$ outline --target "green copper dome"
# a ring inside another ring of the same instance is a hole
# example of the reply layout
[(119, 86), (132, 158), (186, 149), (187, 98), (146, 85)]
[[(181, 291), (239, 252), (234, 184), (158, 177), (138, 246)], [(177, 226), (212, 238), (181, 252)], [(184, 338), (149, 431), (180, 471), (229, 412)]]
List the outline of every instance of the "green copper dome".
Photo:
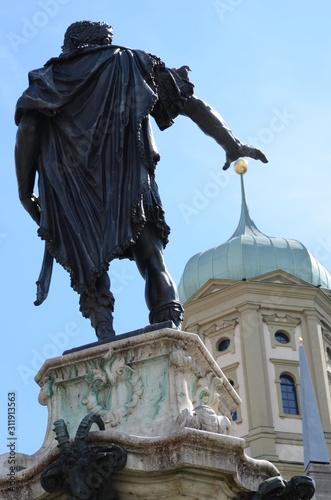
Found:
[(178, 288), (180, 299), (184, 303), (210, 279), (222, 279), (239, 280), (252, 278), (276, 270), (282, 270), (303, 280), (313, 285), (331, 289), (331, 275), (307, 249), (299, 242), (295, 240), (269, 237), (260, 232), (249, 215), (244, 189), (243, 174), (239, 174), (241, 178), (242, 204), (240, 220), (236, 230), (230, 239), (221, 245), (193, 256), (186, 265)]

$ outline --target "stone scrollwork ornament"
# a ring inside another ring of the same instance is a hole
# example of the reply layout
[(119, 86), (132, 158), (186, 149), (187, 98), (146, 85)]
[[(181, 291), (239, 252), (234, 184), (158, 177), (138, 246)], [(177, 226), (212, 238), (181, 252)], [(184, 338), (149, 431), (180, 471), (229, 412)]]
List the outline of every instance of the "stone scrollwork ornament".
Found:
[(49, 493), (53, 493), (63, 488), (67, 496), (67, 500), (116, 500), (111, 485), (111, 476), (113, 472), (121, 470), (125, 466), (126, 460), (126, 451), (118, 445), (105, 446), (94, 449), (87, 446), (88, 434), (93, 423), (97, 424), (100, 430), (106, 429), (100, 415), (89, 414), (81, 422), (76, 434), (73, 446), (70, 446), (68, 432), (65, 422), (61, 419), (54, 422), (54, 429), (61, 453), (60, 457), (55, 463), (51, 464), (42, 472), (40, 481), (43, 489)]
[[(89, 384), (89, 391), (87, 397), (81, 401), (87, 407), (88, 411), (101, 415), (105, 423), (115, 427), (119, 424), (121, 419), (131, 414), (138, 403), (139, 399), (144, 389), (140, 374), (125, 364), (124, 356), (120, 358), (112, 357), (112, 351), (105, 355), (103, 359), (102, 367), (90, 369), (85, 379)], [(126, 396), (126, 400), (117, 408), (109, 409), (102, 400), (102, 395), (104, 391), (107, 393), (114, 390), (119, 383), (124, 384)]]
[(197, 407), (192, 411), (190, 411), (187, 409), (183, 410), (177, 418), (177, 423), (179, 423), (181, 428), (185, 427), (192, 428), (205, 431), (212, 432), (219, 434), (232, 435), (232, 425), (230, 421), (227, 417), (223, 416), (218, 416), (212, 408), (205, 405), (201, 405)]

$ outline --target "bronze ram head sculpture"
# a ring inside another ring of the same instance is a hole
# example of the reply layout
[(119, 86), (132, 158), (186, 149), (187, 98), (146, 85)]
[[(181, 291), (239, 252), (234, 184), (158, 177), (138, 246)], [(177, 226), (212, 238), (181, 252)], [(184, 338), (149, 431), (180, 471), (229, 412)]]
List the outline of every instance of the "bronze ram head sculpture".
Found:
[(54, 422), (54, 430), (58, 442), (58, 446), (61, 450), (61, 456), (56, 462), (50, 465), (42, 472), (40, 481), (43, 489), (49, 493), (53, 493), (63, 488), (69, 500), (94, 500), (115, 499), (110, 480), (113, 472), (121, 470), (126, 462), (126, 453), (124, 449), (117, 445), (106, 446), (93, 449), (87, 445), (88, 434), (93, 423), (97, 424), (100, 430), (104, 430), (105, 426), (100, 415), (88, 414), (81, 422), (77, 430), (73, 446), (70, 445), (67, 427), (63, 419), (58, 420)]

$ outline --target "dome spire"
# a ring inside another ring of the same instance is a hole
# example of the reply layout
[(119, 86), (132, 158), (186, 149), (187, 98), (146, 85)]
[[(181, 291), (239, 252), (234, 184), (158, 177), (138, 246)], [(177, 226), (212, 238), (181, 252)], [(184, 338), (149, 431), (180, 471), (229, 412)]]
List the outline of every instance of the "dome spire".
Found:
[(258, 229), (250, 216), (246, 200), (243, 176), (247, 169), (247, 163), (241, 158), (235, 165), (235, 170), (241, 177), (241, 187), (242, 199), (240, 220), (234, 233), (227, 241), (210, 249), (194, 255), (187, 263), (178, 288), (180, 297), (183, 304), (191, 297), (210, 279), (219, 279), (239, 281), (245, 278), (250, 279), (275, 271), (281, 270), (315, 286), (331, 289), (331, 275), (306, 248), (303, 244), (295, 240), (267, 236)]
[(241, 213), (239, 222), (237, 227), (230, 240), (236, 237), (243, 235), (247, 235), (258, 236), (263, 235), (256, 226), (251, 217), (248, 208), (246, 198), (244, 181), (243, 177), (247, 170), (247, 161), (241, 159), (236, 162), (234, 166), (236, 173), (240, 175), (241, 181), (241, 192), (242, 198)]

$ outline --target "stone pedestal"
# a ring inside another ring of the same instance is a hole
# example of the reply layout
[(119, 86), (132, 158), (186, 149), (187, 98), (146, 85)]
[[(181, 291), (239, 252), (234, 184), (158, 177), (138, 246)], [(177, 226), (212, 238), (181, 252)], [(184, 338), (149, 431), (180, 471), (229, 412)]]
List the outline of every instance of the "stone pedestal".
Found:
[[(44, 498), (65, 498), (64, 492), (46, 494), (39, 482), (41, 472), (61, 455), (53, 430), (54, 421), (61, 419), (65, 421), (70, 438), (74, 437), (82, 419), (91, 413), (100, 415), (105, 425), (105, 431), (92, 427), (88, 442), (89, 447), (96, 448), (114, 443), (121, 446), (127, 451), (127, 462), (124, 469), (113, 476), (112, 484), (119, 500), (131, 499), (190, 498), (197, 500), (243, 498), (255, 491), (264, 480), (278, 475), (277, 469), (270, 462), (254, 460), (245, 455), (243, 439), (234, 437), (235, 425), (231, 418), (240, 403), (240, 399), (197, 335), (166, 328), (157, 331), (121, 339), (74, 352), (46, 361), (35, 378), (41, 388), (39, 402), (48, 407), (48, 423), (46, 435), (42, 448), (31, 457), (17, 456), (17, 466), (22, 469), (16, 474), (15, 491), (10, 491), (5, 467), (0, 478), (0, 498), (32, 500)], [(1, 456), (1, 466), (6, 462), (6, 456)]]
[(310, 462), (305, 472), (307, 476), (313, 479), (316, 485), (316, 491), (313, 500), (329, 500), (331, 495), (331, 464), (324, 464), (314, 463)]

